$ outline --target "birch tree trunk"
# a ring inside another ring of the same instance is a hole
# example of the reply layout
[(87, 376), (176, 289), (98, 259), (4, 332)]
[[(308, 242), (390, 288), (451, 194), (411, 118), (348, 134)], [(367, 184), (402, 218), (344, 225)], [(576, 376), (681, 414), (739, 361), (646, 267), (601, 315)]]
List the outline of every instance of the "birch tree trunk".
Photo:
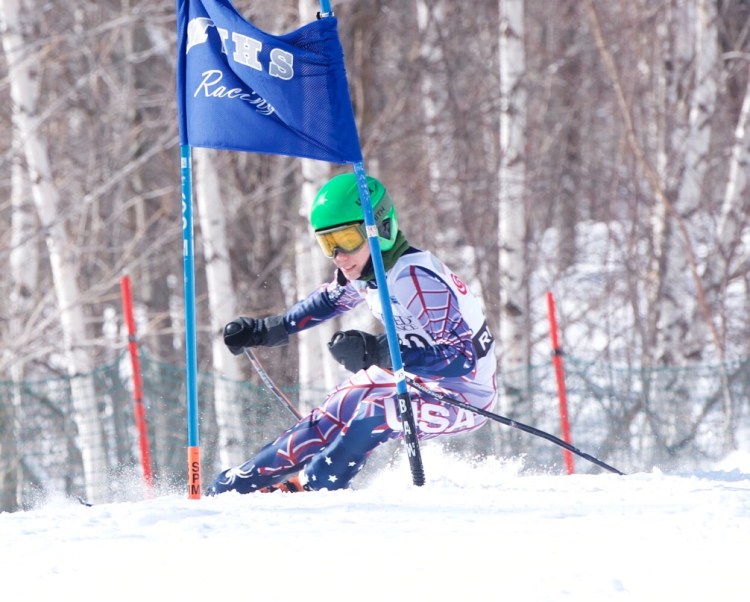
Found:
[[(708, 292), (706, 302), (709, 307), (718, 307), (717, 299), (722, 297), (731, 277), (732, 266), (740, 261), (747, 262), (748, 258), (746, 251), (742, 257), (734, 257), (741, 235), (749, 189), (748, 169), (750, 171), (750, 138), (748, 131), (750, 124), (750, 81), (749, 79), (735, 131), (735, 136), (720, 218), (716, 230), (716, 252), (709, 254), (704, 277), (705, 287)], [(722, 365), (722, 372), (724, 411), (724, 451), (727, 453), (737, 449), (735, 400), (728, 385), (728, 377)], [(726, 317), (722, 332), (726, 332)]]
[(196, 147), (193, 151), (196, 178), (195, 185), (195, 195), (198, 208), (203, 254), (204, 254), (208, 300), (212, 358), (212, 365), (217, 376), (214, 380), (214, 402), (218, 433), (219, 460), (224, 467), (237, 465), (245, 459), (246, 453), (243, 443), (243, 436), (241, 404), (232, 396), (233, 391), (221, 377), (225, 377), (236, 382), (242, 379), (240, 359), (233, 357), (223, 343), (223, 326), (237, 315), (237, 302), (232, 277), (230, 260), (227, 245), (225, 206), (223, 202), (218, 172), (215, 165), (216, 151)]
[(738, 256), (736, 246), (740, 239), (740, 234), (743, 226), (747, 200), (750, 194), (750, 78), (749, 77), (739, 117), (734, 132), (734, 143), (732, 147), (727, 180), (724, 192), (721, 214), (716, 229), (716, 252), (708, 255), (704, 279), (709, 295), (707, 301), (712, 306), (712, 301), (725, 286), (732, 270), (732, 266), (748, 261), (747, 252)]
[(86, 339), (85, 319), (77, 281), (76, 250), (70, 242), (65, 227), (59, 193), (54, 184), (46, 143), (38, 132), (39, 121), (38, 66), (27, 59), (24, 51), (25, 43), (20, 16), (24, 8), (22, 0), (0, 0), (0, 13), (3, 23), (3, 46), (8, 66), (15, 132), (22, 142), (33, 199), (41, 225), (45, 232), (55, 291), (59, 308), (63, 349), (71, 382), (79, 445), (83, 461), (87, 498), (91, 500), (104, 500), (107, 490), (107, 459), (93, 380), (89, 375), (93, 367), (91, 359), (82, 344)]
[[(703, 198), (703, 186), (710, 159), (711, 121), (716, 103), (719, 62), (718, 35), (715, 3), (711, 0), (697, 0), (694, 24), (696, 42), (693, 48), (684, 50), (692, 54), (680, 58), (685, 62), (695, 61), (695, 85), (689, 101), (689, 114), (684, 126), (675, 127), (671, 146), (673, 158), (682, 150), (681, 168), (673, 203), (674, 209), (680, 219), (688, 220), (698, 209)], [(689, 360), (698, 360), (706, 343), (706, 334), (714, 325), (693, 318), (697, 313), (695, 288), (696, 283), (692, 277), (689, 256), (691, 243), (684, 238), (673, 222), (663, 225), (662, 275), (658, 303), (658, 332), (656, 360), (663, 365), (680, 365)], [(679, 108), (679, 99), (673, 99), (676, 103), (666, 109), (674, 111)], [(661, 213), (665, 220), (671, 220), (675, 217)]]
[(442, 125), (439, 118), (442, 106), (446, 103), (444, 97), (448, 86), (443, 85), (436, 69), (431, 68), (432, 65), (439, 65), (443, 58), (440, 46), (439, 33), (444, 16), (441, 2), (429, 2), (417, 0), (417, 22), (421, 42), (420, 47), (420, 59), (425, 64), (420, 85), (422, 110), (424, 114), (425, 125), (423, 136), (428, 178), (428, 189), (434, 201), (433, 207), (421, 216), (420, 226), (424, 231), (440, 234), (439, 238), (444, 239), (455, 234), (448, 225), (438, 228), (439, 216), (438, 207), (447, 205), (440, 200), (450, 197), (446, 178), (446, 165), (450, 163), (450, 150), (442, 140), (444, 134), (441, 130)]
[(23, 376), (23, 372), (17, 368), (21, 366), (15, 366), (10, 370), (14, 380), (14, 385), (11, 399), (6, 399), (0, 407), (0, 512), (12, 512), (19, 509), (21, 502), (21, 486), (23, 482), (22, 460), (19, 445), (21, 440), (18, 416), (20, 410), (21, 400), (20, 389)]
[[(303, 180), (301, 192), (299, 229), (296, 234), (295, 254), (296, 258), (296, 282), (298, 298), (302, 298), (332, 278), (334, 267), (330, 261), (323, 255), (312, 237), (309, 225), (309, 214), (312, 202), (318, 191), (330, 176), (330, 168), (327, 163), (303, 159), (301, 165)], [(326, 392), (335, 386), (337, 379), (337, 368), (329, 355), (327, 344), (335, 331), (335, 321), (330, 321), (298, 334), (299, 398), (299, 410), (306, 412), (322, 403)]]
[(24, 477), (19, 445), (21, 434), (19, 416), (22, 409), (22, 399), (21, 384), (25, 376), (26, 359), (20, 348), (28, 338), (25, 333), (28, 325), (25, 317), (32, 315), (33, 291), (37, 290), (38, 280), (38, 250), (34, 233), (36, 226), (33, 203), (31, 202), (28, 175), (21, 164), (22, 150), (19, 137), (13, 136), (13, 159), (11, 177), (11, 216), (10, 277), (11, 283), (9, 299), (9, 340), (17, 342), (9, 351), (5, 360), (9, 365), (14, 384), (12, 397), (0, 425), (0, 511), (13, 511), (19, 508), (21, 503), (21, 486)]
[(525, 204), (526, 173), (525, 156), (527, 112), (527, 96), (524, 82), (525, 70), (524, 27), (524, 0), (500, 0), (500, 129), (501, 159), (499, 177), (499, 258), (501, 286), (500, 346), (505, 387), (501, 388), (501, 399), (505, 411), (513, 410), (515, 416), (530, 416), (532, 407), (520, 407), (521, 401), (529, 399), (527, 377), (523, 368), (529, 364), (529, 343), (528, 286), (526, 256), (526, 232), (527, 224)]

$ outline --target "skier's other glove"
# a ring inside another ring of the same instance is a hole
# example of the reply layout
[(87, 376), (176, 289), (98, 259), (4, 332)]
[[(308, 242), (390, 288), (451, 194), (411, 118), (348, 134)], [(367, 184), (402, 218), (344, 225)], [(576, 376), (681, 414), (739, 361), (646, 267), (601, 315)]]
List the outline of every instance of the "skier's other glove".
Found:
[(288, 334), (285, 327), (283, 316), (273, 316), (262, 319), (246, 317), (239, 317), (227, 324), (224, 328), (223, 335), (225, 344), (233, 355), (240, 355), (246, 347), (266, 346), (273, 347), (288, 344)]
[(358, 330), (336, 331), (328, 345), (329, 350), (336, 361), (343, 365), (348, 371), (353, 372), (368, 368), (374, 364), (389, 370), (392, 365), (386, 335), (374, 335)]

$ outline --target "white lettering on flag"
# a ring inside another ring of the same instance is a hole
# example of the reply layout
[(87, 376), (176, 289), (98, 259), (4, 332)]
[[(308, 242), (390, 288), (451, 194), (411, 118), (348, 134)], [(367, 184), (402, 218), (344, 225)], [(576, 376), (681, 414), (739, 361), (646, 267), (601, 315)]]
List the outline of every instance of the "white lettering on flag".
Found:
[(240, 88), (229, 88), (219, 84), (223, 79), (223, 73), (219, 70), (209, 70), (202, 73), (203, 78), (193, 93), (193, 97), (203, 96), (207, 98), (216, 98), (237, 99), (244, 101), (256, 106), (256, 110), (263, 115), (269, 115), (274, 112), (274, 108), (266, 101), (255, 93), (246, 91)]
[[(238, 64), (263, 72), (263, 66), (258, 57), (263, 48), (263, 43), (259, 40), (237, 32), (230, 32), (223, 28), (216, 27), (211, 19), (203, 17), (199, 17), (190, 20), (187, 27), (188, 37), (186, 53), (194, 47), (208, 42), (208, 29), (215, 26), (221, 41), (221, 52), (230, 57)], [(278, 48), (272, 48), (269, 54), (270, 59), (268, 67), (269, 75), (284, 80), (291, 80), (294, 76), (294, 57), (291, 53)], [(227, 41), (231, 38), (234, 48), (230, 55), (227, 48)]]
[(196, 18), (189, 21), (187, 29), (188, 40), (186, 52), (189, 52), (192, 47), (207, 42), (208, 38), (207, 32), (209, 27), (213, 26), (212, 20), (207, 18)]

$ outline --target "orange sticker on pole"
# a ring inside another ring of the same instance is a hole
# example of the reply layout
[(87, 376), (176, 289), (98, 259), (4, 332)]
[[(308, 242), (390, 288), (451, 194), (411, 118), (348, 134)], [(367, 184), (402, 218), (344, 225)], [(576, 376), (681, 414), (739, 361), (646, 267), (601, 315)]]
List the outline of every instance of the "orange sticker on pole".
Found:
[(188, 499), (201, 499), (201, 477), (200, 454), (200, 447), (188, 447)]

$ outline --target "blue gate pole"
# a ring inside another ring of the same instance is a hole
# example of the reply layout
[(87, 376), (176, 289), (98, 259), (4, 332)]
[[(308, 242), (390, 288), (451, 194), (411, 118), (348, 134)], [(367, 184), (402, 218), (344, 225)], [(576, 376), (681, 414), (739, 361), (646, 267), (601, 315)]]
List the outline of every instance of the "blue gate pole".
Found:
[(192, 198), (192, 172), (191, 149), (189, 145), (180, 145), (182, 202), (183, 266), (185, 321), (186, 384), (187, 406), (188, 498), (199, 499), (201, 495), (200, 443), (199, 437), (198, 410), (195, 300), (194, 249)]
[[(382, 256), (369, 190), (367, 184), (367, 177), (363, 162), (359, 161), (353, 165), (357, 183), (376, 281), (383, 314), (383, 318), (396, 385), (399, 415), (401, 420), (413, 484), (421, 487), (425, 482), (424, 471), (419, 444), (416, 422), (407, 387), (406, 377), (402, 361)], [(330, 0), (320, 0), (321, 17), (333, 16)]]
[(398, 400), (398, 405), (412, 478), (414, 485), (421, 486), (425, 483), (424, 471), (419, 444), (415, 418), (407, 388), (406, 377), (401, 356), (391, 303), (378, 235), (378, 230), (375, 221), (363, 162), (356, 162), (354, 168), (371, 254), (375, 277), (383, 313), (383, 317), (396, 385)]

